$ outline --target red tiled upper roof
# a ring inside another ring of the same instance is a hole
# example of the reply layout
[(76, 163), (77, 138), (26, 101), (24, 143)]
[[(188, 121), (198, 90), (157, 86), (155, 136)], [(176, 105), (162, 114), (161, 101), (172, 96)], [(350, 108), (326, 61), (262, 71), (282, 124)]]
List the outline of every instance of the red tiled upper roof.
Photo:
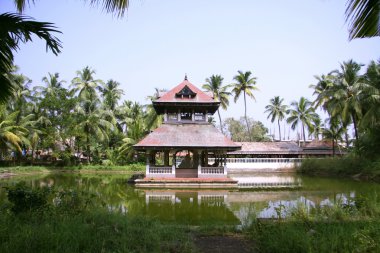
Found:
[[(185, 78), (185, 80), (175, 87), (169, 91), (163, 94), (162, 95), (161, 97), (154, 101), (155, 103), (166, 102), (179, 102), (179, 103), (183, 102), (190, 103), (188, 102), (201, 103), (218, 103), (220, 102), (214, 100), (210, 95), (205, 92), (204, 92), (191, 83), (187, 80)], [(182, 97), (176, 97), (176, 94), (182, 90), (186, 85), (192, 91), (197, 94), (196, 95), (196, 96), (192, 98), (185, 97), (181, 98)]]
[(217, 130), (213, 125), (209, 124), (163, 124), (134, 146), (137, 149), (142, 149), (158, 147), (167, 148), (193, 148), (198, 147), (231, 150), (236, 150), (240, 149), (240, 146), (236, 144)]

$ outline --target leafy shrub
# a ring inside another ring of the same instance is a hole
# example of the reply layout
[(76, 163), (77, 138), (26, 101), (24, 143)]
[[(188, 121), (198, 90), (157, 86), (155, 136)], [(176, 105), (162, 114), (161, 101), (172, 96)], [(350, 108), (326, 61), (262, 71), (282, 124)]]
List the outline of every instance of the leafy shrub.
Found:
[(76, 214), (90, 209), (95, 207), (95, 200), (103, 204), (102, 200), (97, 199), (96, 195), (81, 191), (67, 190), (55, 190), (55, 189), (46, 187), (33, 189), (25, 185), (25, 183), (19, 183), (14, 186), (6, 188), (9, 202), (11, 203), (11, 211), (16, 214), (23, 212), (49, 211), (58, 214)]
[(34, 189), (27, 187), (25, 183), (21, 182), (13, 186), (6, 188), (8, 196), (8, 200), (11, 202), (12, 206), (11, 210), (15, 213), (17, 213), (34, 210), (40, 210), (48, 206), (48, 197), (51, 192), (51, 189), (46, 187), (42, 188)]
[(373, 174), (376, 170), (380, 173), (380, 166), (374, 168), (375, 163), (359, 157), (351, 156), (347, 156), (342, 158), (329, 158), (307, 159), (303, 160), (301, 164), (297, 169), (298, 172), (306, 174), (315, 175), (320, 175), (351, 176), (359, 174), (367, 175)]

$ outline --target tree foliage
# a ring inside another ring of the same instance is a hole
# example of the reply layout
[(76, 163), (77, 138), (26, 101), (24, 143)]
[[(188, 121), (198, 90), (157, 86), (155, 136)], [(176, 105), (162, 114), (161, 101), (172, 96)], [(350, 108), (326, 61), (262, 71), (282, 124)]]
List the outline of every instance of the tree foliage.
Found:
[(38, 156), (63, 159), (63, 162), (82, 161), (97, 163), (112, 158), (116, 164), (130, 162), (133, 158), (130, 145), (127, 153), (124, 145), (137, 142), (153, 128), (159, 125), (160, 121), (156, 118), (156, 123), (152, 124), (152, 113), (147, 106), (129, 101), (125, 101), (119, 106), (123, 91), (119, 88), (120, 84), (116, 81), (110, 80), (106, 83), (97, 79), (95, 71), (89, 67), (84, 67), (72, 80), (70, 85), (65, 85), (65, 81), (61, 80), (58, 73), (50, 74), (42, 78), (41, 82), (30, 89), (30, 80), (26, 77), (15, 72), (11, 72), (11, 78), (15, 84), (16, 89), (12, 92), (12, 100), (6, 105), (1, 105), (0, 116), (0, 147), (2, 154), (2, 159), (8, 159), (12, 152), (17, 159), (25, 157), (25, 152), (29, 150), (28, 156), (33, 160)]
[[(237, 75), (234, 76), (233, 79), (236, 83), (231, 84), (232, 88), (232, 93), (234, 96), (234, 102), (236, 103), (242, 93), (243, 93), (244, 101), (244, 115), (248, 132), (250, 132), (249, 121), (248, 123), (247, 113), (246, 96), (248, 96), (255, 100), (255, 95), (254, 97), (253, 91), (257, 90), (259, 89), (255, 86), (256, 84), (256, 80), (257, 78), (252, 76), (252, 72), (248, 71), (244, 72), (239, 70)], [(249, 138), (251, 138), (251, 134), (249, 134)]]
[(56, 33), (60, 33), (52, 23), (36, 21), (29, 17), (14, 13), (4, 13), (0, 15), (0, 87), (1, 91), (0, 96), (0, 103), (4, 103), (11, 95), (15, 88), (11, 78), (11, 73), (13, 68), (14, 56), (14, 52), (19, 50), (20, 43), (24, 43), (32, 41), (32, 35), (35, 35), (46, 42), (46, 50), (51, 50), (56, 55), (60, 53), (61, 43), (59, 39), (52, 34)]
[(281, 140), (281, 132), (280, 121), (282, 121), (286, 116), (288, 110), (288, 106), (283, 104), (284, 99), (279, 97), (280, 96), (276, 96), (270, 100), (270, 104), (265, 107), (265, 113), (269, 114), (268, 115), (267, 119), (269, 119), (270, 118), (272, 123), (277, 119), (279, 134), (279, 140)]
[(380, 0), (350, 0), (347, 2), (346, 15), (346, 20), (349, 24), (349, 39), (351, 40), (355, 38), (362, 38), (380, 36)]
[[(375, 148), (380, 149), (380, 142), (377, 133), (379, 129), (380, 121), (380, 62), (373, 61), (368, 65), (364, 74), (359, 73), (364, 65), (351, 60), (349, 60), (340, 64), (340, 69), (334, 70), (327, 74), (317, 78), (317, 84), (309, 86), (314, 89), (314, 92), (317, 96), (313, 103), (315, 107), (320, 107), (327, 112), (329, 116), (330, 128), (323, 131), (330, 136), (335, 136), (338, 131), (340, 136), (343, 130), (348, 137), (347, 131), (352, 127), (354, 131), (355, 142), (354, 145), (359, 154), (374, 156), (370, 155)], [(336, 141), (341, 137), (329, 137)], [(346, 136), (347, 147), (350, 143)]]
[[(229, 105), (229, 97), (232, 93), (227, 90), (230, 86), (226, 86), (222, 84), (222, 83), (224, 79), (221, 75), (213, 75), (210, 77), (205, 79), (206, 83), (202, 87), (202, 88), (209, 92), (212, 92), (213, 96), (216, 101), (220, 102), (220, 105), (225, 111)], [(217, 111), (218, 113), (219, 120), (221, 132), (223, 133), (222, 122), (221, 116), (220, 114), (219, 107)]]
[(228, 118), (224, 120), (223, 126), (228, 136), (234, 141), (240, 142), (257, 141), (270, 141), (270, 139), (267, 135), (268, 133), (268, 129), (264, 127), (261, 121), (256, 121), (252, 118), (248, 118), (248, 122), (250, 131), (248, 131), (244, 117), (242, 117), (238, 120), (232, 118)]

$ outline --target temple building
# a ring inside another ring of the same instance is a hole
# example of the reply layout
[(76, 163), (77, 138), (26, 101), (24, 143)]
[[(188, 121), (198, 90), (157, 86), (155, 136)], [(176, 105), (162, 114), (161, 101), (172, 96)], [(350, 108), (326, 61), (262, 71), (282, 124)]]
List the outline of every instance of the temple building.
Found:
[(242, 147), (236, 144), (217, 130), (209, 121), (209, 116), (213, 115), (217, 110), (220, 104), (211, 94), (204, 92), (189, 82), (186, 75), (184, 81), (169, 91), (160, 95), (152, 104), (158, 115), (163, 115), (163, 124), (148, 135), (134, 146), (135, 150), (146, 153), (146, 178), (227, 178), (227, 170), (226, 161), (228, 152), (239, 150)]

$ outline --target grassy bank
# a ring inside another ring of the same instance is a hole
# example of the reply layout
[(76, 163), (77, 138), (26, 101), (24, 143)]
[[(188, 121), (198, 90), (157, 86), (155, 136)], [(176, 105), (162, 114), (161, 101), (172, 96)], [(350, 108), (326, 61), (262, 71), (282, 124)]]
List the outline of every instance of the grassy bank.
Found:
[(137, 164), (132, 164), (121, 166), (92, 165), (65, 166), (61, 167), (49, 166), (24, 166), (4, 167), (0, 167), (0, 175), (5, 173), (14, 174), (30, 174), (47, 173), (63, 171), (74, 172), (87, 173), (98, 172), (96, 173), (103, 172), (113, 172), (117, 173), (132, 172), (145, 172), (145, 165), (140, 163), (135, 163)]
[(371, 199), (359, 196), (354, 200), (341, 201), (340, 203), (322, 206), (306, 207), (303, 203), (292, 209), (287, 219), (279, 219), (272, 221), (256, 219), (251, 226), (247, 228), (246, 232), (250, 239), (255, 241), (256, 245), (260, 252), (313, 252), (317, 253), (344, 252), (380, 252), (380, 200), (378, 196)]
[(311, 222), (288, 220), (290, 221), (258, 221), (241, 233), (237, 233), (233, 228), (205, 229), (200, 228), (192, 229), (183, 225), (165, 224), (157, 220), (144, 217), (130, 217), (113, 213), (91, 211), (73, 215), (57, 215), (59, 216), (36, 214), (20, 215), (16, 216), (8, 214), (0, 216), (0, 252), (91, 252), (198, 252), (193, 243), (193, 238), (199, 236), (205, 237), (217, 236), (226, 238), (242, 236), (253, 245), (257, 252), (318, 252), (322, 253), (339, 252), (380, 252), (380, 224), (379, 220), (335, 221), (324, 222), (320, 221)]
[(89, 211), (78, 214), (64, 215), (53, 215), (37, 213), (26, 213), (22, 215), (0, 215), (0, 252), (71, 252), (69, 253), (80, 252), (185, 252), (190, 252), (190, 239), (186, 232), (185, 228), (172, 225), (164, 225), (155, 220), (149, 219), (142, 217), (129, 217), (119, 214), (111, 214), (104, 211)]
[(350, 177), (380, 182), (380, 161), (370, 161), (363, 158), (347, 156), (342, 158), (327, 158), (309, 159), (305, 159), (302, 163), (296, 170), (300, 173), (309, 175), (326, 176), (333, 176)]
[[(110, 212), (107, 208), (96, 205), (94, 200), (97, 196), (85, 192), (48, 188), (33, 189), (21, 183), (7, 188), (8, 200), (0, 206), (0, 252), (152, 252), (202, 252), (202, 247), (205, 252), (213, 252), (206, 249), (214, 248), (208, 244), (216, 243), (219, 248), (226, 243), (225, 247), (236, 244), (231, 250), (221, 252), (251, 252), (252, 247), (258, 252), (380, 252), (380, 196), (375, 195), (371, 198), (358, 196), (354, 198), (322, 206), (311, 207), (301, 203), (291, 210), (286, 219), (280, 215), (278, 219), (253, 219), (253, 223), (238, 231), (236, 227), (205, 224), (197, 227), (190, 227), (186, 225), (178, 225), (174, 222), (163, 222), (154, 218), (126, 213)], [(202, 238), (204, 244), (198, 242), (196, 238)]]
[(380, 221), (376, 220), (370, 221), (362, 221), (346, 221), (342, 222), (338, 221), (328, 222), (319, 221), (311, 222), (294, 221), (278, 222), (256, 222), (247, 232), (250, 239), (255, 241), (256, 246), (259, 252), (266, 252), (270, 253), (277, 252), (301, 253), (306, 252), (312, 253), (351, 252), (380, 252)]
[(46, 187), (35, 189), (30, 188), (23, 182), (7, 188), (7, 199), (0, 207), (0, 252), (132, 252), (189, 252), (190, 246), (186, 228), (177, 226), (175, 224), (165, 225), (154, 219), (115, 212), (109, 212), (107, 207), (97, 205), (96, 196), (85, 192), (50, 188)]

